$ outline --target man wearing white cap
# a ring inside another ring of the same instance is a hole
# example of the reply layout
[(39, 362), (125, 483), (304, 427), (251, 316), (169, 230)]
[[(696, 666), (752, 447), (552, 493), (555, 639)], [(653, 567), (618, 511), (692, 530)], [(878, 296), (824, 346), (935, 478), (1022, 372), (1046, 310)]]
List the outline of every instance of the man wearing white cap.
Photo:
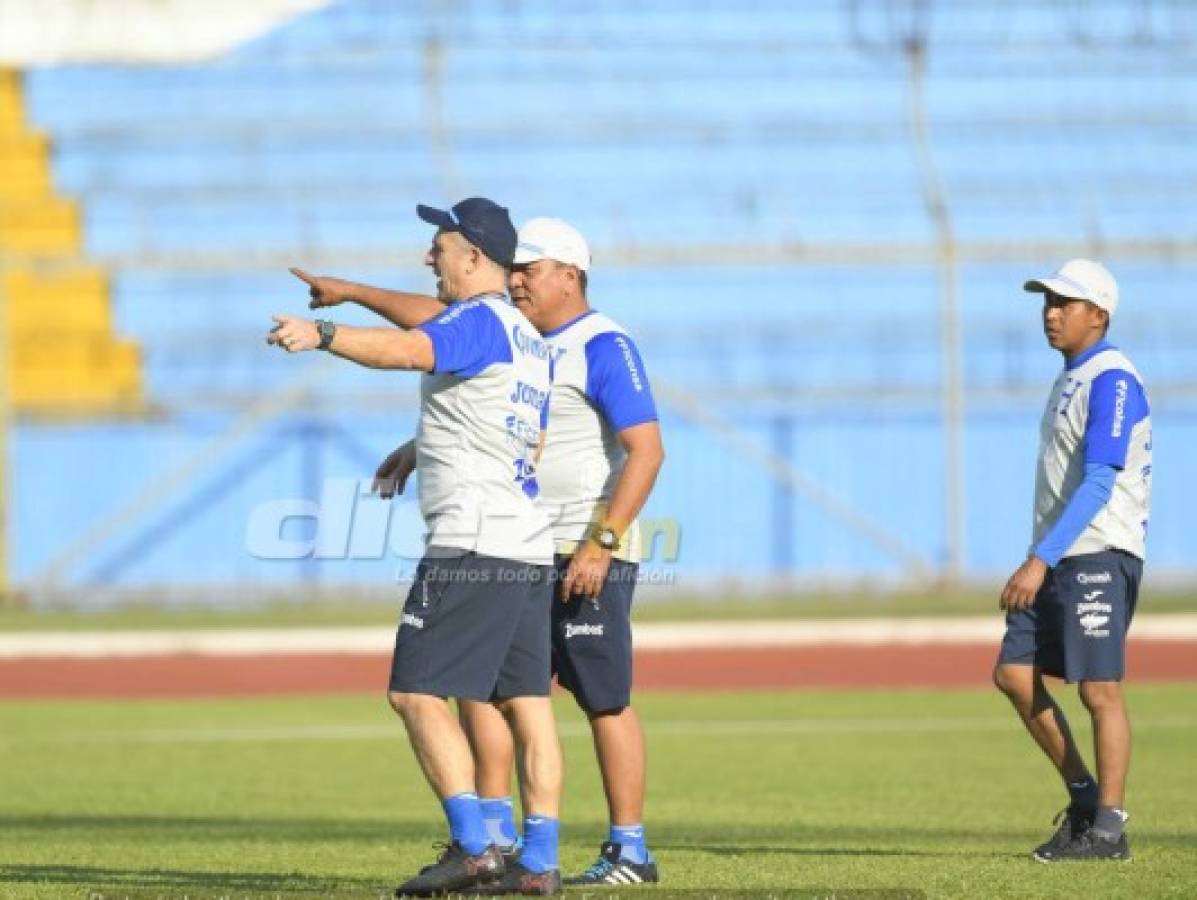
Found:
[[(651, 883), (659, 880), (656, 862), (647, 847), (643, 821), (646, 757), (643, 729), (631, 701), (632, 669), (631, 605), (641, 556), (636, 518), (648, 497), (664, 458), (658, 418), (647, 375), (634, 342), (621, 326), (590, 307), (586, 292), (592, 256), (582, 234), (561, 219), (535, 217), (520, 228), (509, 287), (513, 303), (553, 347), (554, 359), (545, 445), (537, 469), (541, 501), (552, 522), (560, 589), (552, 614), (553, 666), (559, 684), (571, 692), (588, 717), (609, 810), (609, 833), (594, 864), (565, 884), (586, 885)], [(513, 755), (512, 736), (501, 718), (485, 704), (462, 703), (463, 717), (474, 746), (479, 795), (484, 798), (507, 794)]]
[[(1027, 281), (1024, 290), (1044, 295), (1043, 326), (1049, 345), (1063, 354), (1065, 364), (1050, 395), (1042, 421), (1035, 490), (1032, 543), (1027, 558), (1006, 583), (999, 605), (1007, 611), (1007, 627), (994, 673), (995, 685), (1010, 699), (1031, 735), (1059, 772), (1071, 797), (1057, 833), (1032, 853), (1039, 862), (1132, 858), (1125, 832), (1124, 790), (1131, 747), (1130, 726), (1121, 688), (1125, 665), (1125, 640), (1135, 608), (1144, 559), (1151, 486), (1151, 421), (1148, 401), (1140, 376), (1125, 355), (1104, 338), (1119, 301), (1117, 284), (1104, 265), (1079, 258), (1068, 262), (1053, 276)], [(1046, 690), (1043, 674), (1078, 683), (1080, 697), (1092, 719), (1098, 779), (1094, 780), (1083, 760), (1060, 708)]]

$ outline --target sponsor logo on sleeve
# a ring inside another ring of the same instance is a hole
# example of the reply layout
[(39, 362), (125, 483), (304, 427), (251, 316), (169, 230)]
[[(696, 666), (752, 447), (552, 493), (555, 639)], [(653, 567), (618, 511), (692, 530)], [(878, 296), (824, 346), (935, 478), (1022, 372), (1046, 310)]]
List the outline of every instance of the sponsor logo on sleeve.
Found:
[(472, 300), (452, 303), (448, 311), (435, 320), (437, 325), (446, 325), (451, 323), (468, 311), (475, 308), (481, 304), (481, 301)]
[(639, 392), (643, 391), (643, 383), (630, 344), (624, 336), (620, 335), (615, 338), (615, 343), (619, 346), (628, 369), (632, 382), (635, 391)]
[(1123, 429), (1128, 391), (1128, 381), (1124, 378), (1120, 378), (1116, 383), (1114, 417), (1112, 425), (1111, 436), (1116, 438), (1121, 436)]

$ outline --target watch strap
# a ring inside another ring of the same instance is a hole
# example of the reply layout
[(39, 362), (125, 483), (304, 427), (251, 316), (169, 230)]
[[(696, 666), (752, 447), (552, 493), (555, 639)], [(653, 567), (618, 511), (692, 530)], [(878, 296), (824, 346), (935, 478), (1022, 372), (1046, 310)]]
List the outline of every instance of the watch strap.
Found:
[(323, 350), (328, 350), (335, 336), (336, 330), (336, 325), (332, 321), (319, 319), (315, 323), (317, 327), (320, 339), (316, 349)]

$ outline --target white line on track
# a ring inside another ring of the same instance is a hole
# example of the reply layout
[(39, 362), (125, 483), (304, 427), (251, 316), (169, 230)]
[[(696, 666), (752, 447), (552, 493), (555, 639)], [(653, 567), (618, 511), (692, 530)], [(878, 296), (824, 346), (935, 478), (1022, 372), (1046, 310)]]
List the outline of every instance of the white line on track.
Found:
[[(390, 654), (394, 639), (393, 627), (351, 627), (169, 631), (35, 632), (0, 634), (0, 659), (155, 657), (185, 655), (229, 657), (296, 654), (333, 655), (367, 655)], [(997, 643), (1005, 627), (1001, 616), (988, 617), (887, 619), (796, 620), (670, 624), (650, 623), (635, 626), (635, 644), (639, 650), (728, 649), (770, 647), (858, 646)], [(1131, 633), (1132, 640), (1197, 641), (1197, 614), (1147, 614), (1136, 617)]]

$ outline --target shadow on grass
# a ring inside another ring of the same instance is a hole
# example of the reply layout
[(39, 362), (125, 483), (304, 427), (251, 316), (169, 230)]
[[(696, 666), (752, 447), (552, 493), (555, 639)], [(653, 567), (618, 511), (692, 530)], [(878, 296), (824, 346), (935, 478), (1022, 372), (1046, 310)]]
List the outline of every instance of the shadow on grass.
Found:
[[(652, 842), (652, 851), (679, 851), (698, 852), (718, 856), (768, 855), (773, 854), (791, 856), (895, 857), (934, 857), (960, 855), (956, 853), (930, 851), (921, 849), (887, 848), (863, 846), (857, 847), (831, 847), (726, 845), (667, 843)], [(998, 856), (1007, 854), (991, 854)]]
[[(1032, 831), (998, 828), (860, 827), (828, 826), (821, 827), (735, 826), (720, 828), (669, 823), (654, 823), (652, 833), (669, 835), (669, 842), (649, 839), (653, 850), (703, 853), (721, 857), (753, 854), (820, 857), (937, 858), (963, 857), (1003, 859), (1024, 859), (1045, 836)], [(1131, 836), (1135, 845), (1189, 851), (1197, 849), (1197, 834), (1139, 829)]]
[(380, 819), (303, 819), (219, 816), (131, 815), (50, 815), (0, 816), (0, 831), (14, 830), (50, 833), (69, 837), (73, 832), (86, 833), (90, 839), (116, 841), (143, 838), (149, 841), (178, 840), (201, 842), (248, 839), (273, 842), (384, 841), (433, 841), (441, 837), (436, 829), (425, 822), (418, 823)]
[(340, 878), (316, 878), (298, 873), (221, 872), (176, 870), (152, 868), (142, 869), (124, 869), (87, 866), (39, 865), (0, 865), (0, 884), (15, 884), (70, 885), (95, 888), (244, 891), (259, 893), (280, 892), (340, 892), (346, 889), (359, 892), (377, 892), (384, 886), (363, 880)]

